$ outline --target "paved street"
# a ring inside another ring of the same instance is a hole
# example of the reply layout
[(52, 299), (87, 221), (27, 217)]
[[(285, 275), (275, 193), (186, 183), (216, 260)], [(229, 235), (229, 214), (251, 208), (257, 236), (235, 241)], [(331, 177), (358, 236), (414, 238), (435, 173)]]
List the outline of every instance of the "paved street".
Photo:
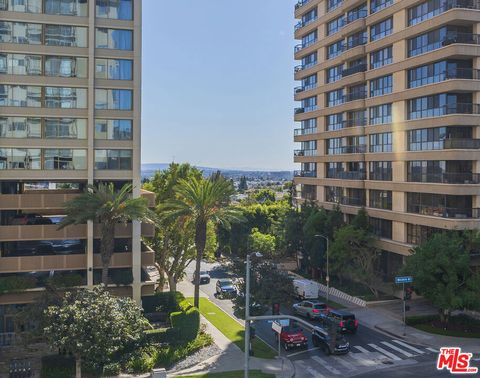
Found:
[[(327, 356), (311, 344), (311, 333), (306, 328), (304, 331), (309, 341), (308, 349), (281, 351), (282, 356), (288, 357), (294, 364), (296, 371), (296, 377), (303, 378), (319, 378), (337, 376), (343, 376), (384, 377), (388, 368), (388, 376), (406, 377), (411, 376), (439, 377), (447, 375), (436, 371), (434, 366), (437, 356), (436, 349), (410, 344), (361, 325), (360, 323), (357, 334), (346, 336), (351, 346), (351, 353), (341, 356)], [(210, 284), (201, 286), (201, 291), (226, 312), (233, 315), (231, 300), (221, 300), (214, 297), (216, 281), (220, 278), (226, 278), (232, 275), (218, 264), (210, 264), (204, 263), (201, 269), (209, 271), (212, 278)], [(255, 322), (256, 334), (275, 349), (278, 349), (269, 321)], [(187, 270), (189, 281), (193, 276), (193, 265)], [(290, 308), (282, 308), (282, 313), (291, 314)], [(421, 368), (427, 375), (418, 375), (417, 368)], [(404, 375), (398, 375), (398, 371), (404, 372)], [(373, 372), (381, 370), (378, 374)], [(313, 320), (310, 324), (315, 325)]]

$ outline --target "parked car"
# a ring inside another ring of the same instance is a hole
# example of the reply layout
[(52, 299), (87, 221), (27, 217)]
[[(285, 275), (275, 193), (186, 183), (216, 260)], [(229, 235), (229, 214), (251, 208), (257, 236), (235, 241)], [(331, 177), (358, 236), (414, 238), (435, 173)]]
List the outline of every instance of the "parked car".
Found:
[(310, 320), (319, 319), (322, 314), (328, 313), (329, 309), (325, 303), (313, 300), (306, 300), (299, 303), (293, 304), (293, 312), (294, 314), (306, 317)]
[(318, 283), (305, 279), (294, 279), (293, 284), (295, 296), (303, 300), (308, 299), (318, 299), (319, 289)]
[[(272, 323), (272, 330), (274, 330), (276, 341), (280, 336), (280, 342), (283, 347), (286, 351), (292, 348), (300, 348), (308, 346), (308, 342), (307, 338), (303, 332), (303, 330), (296, 322), (289, 320), (279, 320)], [(275, 327), (281, 328), (280, 333), (275, 331)]]
[[(200, 271), (199, 275), (200, 279), (200, 284), (206, 284), (210, 283), (211, 278), (208, 272), (206, 271)], [(193, 281), (195, 284), (196, 280), (196, 273), (195, 271)]]
[(350, 349), (350, 344), (343, 335), (336, 332), (330, 332), (320, 327), (314, 327), (312, 334), (312, 342), (315, 347), (319, 347), (323, 350), (326, 355), (335, 354), (347, 354)]
[(349, 311), (341, 310), (330, 310), (327, 314), (321, 316), (320, 321), (325, 323), (328, 322), (333, 322), (341, 333), (349, 333), (356, 334), (358, 327), (358, 320), (356, 320), (355, 315)]
[(216, 296), (222, 298), (231, 298), (235, 296), (236, 296), (237, 292), (236, 288), (232, 280), (230, 279), (219, 279), (216, 284)]

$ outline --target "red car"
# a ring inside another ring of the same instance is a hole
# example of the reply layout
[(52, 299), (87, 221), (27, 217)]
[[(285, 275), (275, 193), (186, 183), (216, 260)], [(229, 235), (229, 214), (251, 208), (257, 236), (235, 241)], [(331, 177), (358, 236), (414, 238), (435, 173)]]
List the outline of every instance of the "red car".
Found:
[(275, 333), (276, 340), (278, 341), (278, 337), (280, 337), (280, 341), (283, 347), (286, 351), (292, 348), (300, 348), (308, 346), (307, 337), (304, 335), (303, 330), (298, 324), (292, 321), (288, 320), (280, 320), (272, 323), (272, 329)]

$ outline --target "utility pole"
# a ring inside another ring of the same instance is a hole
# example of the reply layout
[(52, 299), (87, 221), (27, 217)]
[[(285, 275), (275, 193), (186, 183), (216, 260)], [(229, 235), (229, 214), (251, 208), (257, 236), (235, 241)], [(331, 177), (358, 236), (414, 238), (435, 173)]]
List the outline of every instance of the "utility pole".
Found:
[(330, 283), (329, 270), (329, 240), (327, 236), (320, 234), (316, 234), (315, 237), (319, 237), (324, 239), (325, 241), (326, 239), (326, 281), (327, 285), (326, 302), (328, 308), (329, 298), (330, 286), (329, 281)]

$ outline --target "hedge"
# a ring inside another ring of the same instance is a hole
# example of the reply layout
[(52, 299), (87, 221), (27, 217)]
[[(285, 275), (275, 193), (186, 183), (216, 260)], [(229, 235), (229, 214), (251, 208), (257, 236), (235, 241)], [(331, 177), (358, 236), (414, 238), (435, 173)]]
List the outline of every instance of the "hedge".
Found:
[(7, 292), (22, 291), (28, 289), (35, 288), (37, 284), (37, 279), (32, 276), (21, 276), (13, 275), (15, 276), (0, 277), (0, 294)]
[(146, 313), (163, 312), (169, 314), (176, 311), (180, 311), (179, 303), (185, 299), (183, 295), (179, 292), (161, 292), (153, 294), (155, 295), (142, 297), (142, 303), (145, 314)]
[(412, 316), (406, 317), (406, 324), (410, 326), (412, 326), (416, 325), (434, 321), (439, 319), (439, 315), (420, 315), (416, 316)]
[(184, 300), (179, 303), (180, 311), (170, 313), (170, 319), (173, 330), (172, 332), (175, 332), (178, 337), (178, 343), (184, 343), (189, 342), (195, 339), (199, 333), (200, 323), (200, 314), (197, 308), (193, 307), (188, 301)]

